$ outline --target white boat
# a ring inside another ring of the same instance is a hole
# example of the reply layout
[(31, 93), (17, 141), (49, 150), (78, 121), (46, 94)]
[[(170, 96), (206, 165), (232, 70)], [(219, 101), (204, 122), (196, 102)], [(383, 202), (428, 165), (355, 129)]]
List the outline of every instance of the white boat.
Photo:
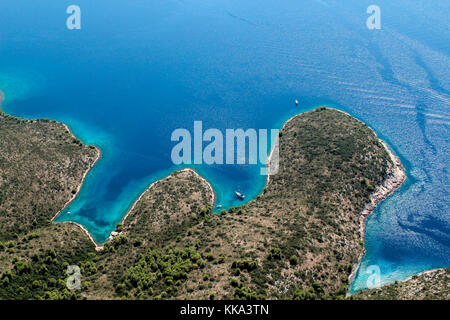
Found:
[(299, 101), (297, 100), (295, 100), (295, 104), (298, 105), (299, 103)]
[(235, 193), (238, 198), (242, 200), (245, 198), (245, 195), (242, 194), (236, 191)]

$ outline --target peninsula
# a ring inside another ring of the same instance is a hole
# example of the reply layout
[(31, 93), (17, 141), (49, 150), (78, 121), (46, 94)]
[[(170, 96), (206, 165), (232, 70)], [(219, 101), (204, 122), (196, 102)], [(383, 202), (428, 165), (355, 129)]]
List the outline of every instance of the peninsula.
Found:
[[(321, 107), (293, 117), (283, 126), (279, 136), (279, 169), (277, 174), (270, 177), (262, 194), (249, 203), (218, 214), (213, 213), (214, 193), (209, 183), (190, 168), (180, 170), (153, 184), (142, 194), (104, 245), (97, 248), (84, 231), (74, 224), (51, 223), (51, 219), (77, 194), (86, 173), (100, 156), (97, 147), (84, 145), (62, 124), (48, 120), (26, 120), (0, 114), (0, 228), (0, 299), (246, 299), (345, 299), (350, 278), (364, 250), (362, 239), (365, 219), (375, 206), (398, 187), (406, 177), (401, 163), (367, 125), (338, 110)], [(66, 286), (68, 265), (79, 265), (82, 276), (81, 290), (69, 291)], [(372, 292), (369, 296), (357, 295), (358, 299), (374, 297)]]

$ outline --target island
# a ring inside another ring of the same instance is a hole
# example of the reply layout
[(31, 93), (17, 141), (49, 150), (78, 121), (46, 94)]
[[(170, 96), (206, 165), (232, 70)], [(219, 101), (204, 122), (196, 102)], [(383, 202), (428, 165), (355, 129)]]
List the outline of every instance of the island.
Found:
[[(324, 106), (293, 117), (285, 123), (279, 135), (279, 169), (277, 174), (269, 177), (263, 192), (249, 203), (217, 213), (213, 212), (215, 195), (209, 183), (190, 168), (177, 171), (151, 185), (137, 200), (105, 244), (96, 244), (85, 230), (72, 223), (54, 223), (51, 219), (77, 195), (86, 174), (99, 158), (101, 152), (94, 146), (87, 146), (71, 134), (66, 125), (50, 120), (28, 120), (0, 114), (0, 258), (0, 299), (301, 299), (370, 299), (375, 297), (414, 298), (396, 284), (351, 296), (347, 295), (349, 283), (364, 252), (363, 238), (365, 221), (376, 205), (401, 185), (406, 178), (405, 171), (400, 161), (366, 124), (341, 111)], [(422, 275), (409, 280), (404, 285), (419, 286), (424, 291), (432, 290), (434, 298), (447, 289), (442, 283), (448, 280), (448, 270), (439, 274), (439, 281), (429, 281)], [(69, 290), (66, 284), (71, 275), (66, 272), (73, 265), (80, 267), (81, 281), (79, 290)]]

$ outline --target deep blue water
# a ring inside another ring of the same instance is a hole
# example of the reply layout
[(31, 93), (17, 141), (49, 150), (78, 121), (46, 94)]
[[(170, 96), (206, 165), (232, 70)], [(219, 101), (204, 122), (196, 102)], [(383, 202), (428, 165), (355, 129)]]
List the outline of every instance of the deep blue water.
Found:
[[(449, 69), (449, 4), (447, 0), (394, 1), (380, 0), (382, 30), (366, 29), (366, 9), (373, 1), (327, 0), (308, 1), (230, 0), (201, 1), (197, 0), (95, 0), (58, 1), (48, 0), (0, 0), (0, 87), (6, 94), (4, 111), (18, 116), (51, 118), (66, 122), (84, 142), (99, 145), (103, 157), (88, 176), (79, 196), (57, 220), (71, 220), (83, 224), (99, 243), (104, 241), (138, 196), (154, 181), (163, 177), (175, 169), (170, 159), (172, 131), (177, 128), (192, 129), (194, 120), (202, 120), (204, 128), (278, 128), (292, 115), (322, 104), (339, 107), (367, 123), (384, 139), (401, 158), (408, 171), (408, 182), (368, 218), (365, 242), (367, 251), (351, 290), (366, 288), (366, 267), (376, 264), (380, 269), (382, 283), (400, 280), (427, 269), (450, 266), (449, 163), (450, 84)], [(265, 181), (257, 166), (204, 166), (196, 167), (212, 184), (218, 196), (217, 204), (228, 206), (239, 204), (232, 192), (239, 190), (251, 199), (261, 192)], [(75, 2), (82, 8), (82, 30), (66, 29), (66, 8)], [(300, 99), (300, 107), (294, 107), (293, 99)]]

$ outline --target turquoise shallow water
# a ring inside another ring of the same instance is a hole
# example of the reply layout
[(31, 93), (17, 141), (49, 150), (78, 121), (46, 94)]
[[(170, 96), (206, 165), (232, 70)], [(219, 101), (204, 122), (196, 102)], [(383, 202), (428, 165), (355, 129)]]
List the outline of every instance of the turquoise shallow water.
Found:
[[(247, 128), (262, 129), (279, 128), (290, 116), (318, 105), (327, 104), (345, 110), (371, 126), (398, 154), (408, 170), (408, 183), (381, 205), (368, 220), (365, 242), (367, 251), (351, 290), (358, 290), (367, 286), (367, 268), (375, 264), (380, 270), (381, 283), (404, 279), (417, 272), (450, 265), (449, 179), (448, 175), (450, 102), (448, 1), (377, 1), (382, 10), (382, 30), (370, 31), (364, 26), (370, 1), (279, 1), (189, 0), (179, 1), (135, 0), (126, 2), (117, 0), (77, 1), (82, 10), (82, 30), (70, 31), (65, 26), (67, 2), (63, 1), (25, 0), (18, 4), (9, 0), (1, 0), (0, 5), (0, 87), (6, 94), (4, 111), (18, 116), (51, 118), (66, 122), (74, 133), (85, 142), (99, 145), (103, 157), (88, 176), (77, 199), (58, 217), (58, 221), (70, 220), (78, 222), (87, 228), (98, 242), (104, 241), (135, 200), (151, 183), (177, 169), (170, 160), (172, 130), (179, 128), (191, 129), (195, 120), (202, 120), (205, 128)], [(241, 190), (249, 201), (262, 191), (265, 180), (257, 166), (204, 166), (195, 167), (213, 186), (218, 196), (217, 203), (227, 207), (241, 203), (234, 196), (234, 190)], [(300, 99), (300, 107), (294, 107), (293, 99)]]

